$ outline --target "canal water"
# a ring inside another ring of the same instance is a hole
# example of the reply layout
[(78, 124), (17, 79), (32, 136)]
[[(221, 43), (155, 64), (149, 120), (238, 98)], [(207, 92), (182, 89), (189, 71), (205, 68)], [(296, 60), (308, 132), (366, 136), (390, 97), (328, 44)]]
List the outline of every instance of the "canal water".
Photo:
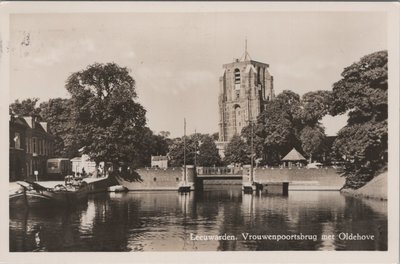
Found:
[(10, 210), (10, 251), (50, 251), (54, 252), (77, 251), (226, 251), (317, 250), (387, 250), (387, 202), (349, 197), (333, 191), (294, 191), (285, 196), (261, 194), (257, 195), (242, 194), (240, 186), (218, 186), (200, 193), (193, 193), (182, 195), (172, 191), (159, 192), (99, 193), (90, 196), (87, 204), (68, 210), (57, 209), (49, 210)]

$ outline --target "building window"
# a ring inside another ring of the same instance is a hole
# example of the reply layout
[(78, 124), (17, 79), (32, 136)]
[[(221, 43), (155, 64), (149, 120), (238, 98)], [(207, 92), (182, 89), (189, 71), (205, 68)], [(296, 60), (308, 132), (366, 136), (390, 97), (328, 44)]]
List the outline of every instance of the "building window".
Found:
[(21, 147), (21, 143), (20, 134), (17, 132), (15, 132), (14, 141), (15, 142), (14, 145), (16, 149), (20, 149)]
[(29, 139), (27, 136), (25, 140), (26, 146), (26, 153), (30, 153), (30, 144)]
[(156, 180), (155, 176), (153, 179), (154, 183)]
[(240, 71), (239, 69), (235, 69), (234, 74), (234, 78), (235, 88), (236, 90), (240, 90), (240, 86), (241, 80), (240, 75)]
[(37, 140), (34, 136), (32, 139), (33, 151), (33, 153), (37, 153)]
[(38, 154), (41, 155), (42, 153), (42, 140), (41, 139), (37, 139), (38, 143)]

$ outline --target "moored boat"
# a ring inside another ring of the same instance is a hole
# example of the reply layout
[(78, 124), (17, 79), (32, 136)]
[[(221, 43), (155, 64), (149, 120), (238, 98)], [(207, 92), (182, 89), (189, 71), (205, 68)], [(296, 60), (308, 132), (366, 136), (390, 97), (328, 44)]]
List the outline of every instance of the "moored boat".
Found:
[(65, 186), (60, 184), (55, 186), (52, 188), (47, 188), (39, 184), (33, 182), (23, 181), (20, 182), (16, 182), (22, 187), (15, 192), (9, 195), (9, 199), (10, 207), (18, 207), (22, 206), (29, 207), (56, 206), (72, 206), (78, 203), (87, 199), (88, 191), (87, 184), (83, 182), (80, 186)]
[(121, 185), (113, 185), (115, 186), (111, 186), (107, 188), (107, 191), (110, 192), (127, 192), (128, 190), (129, 189)]
[(29, 183), (25, 182), (16, 182), (22, 187), (15, 192), (9, 195), (9, 203), (10, 207), (21, 207), (19, 206), (31, 207), (48, 206), (52, 204), (53, 198), (44, 193), (45, 188), (41, 189), (34, 189)]

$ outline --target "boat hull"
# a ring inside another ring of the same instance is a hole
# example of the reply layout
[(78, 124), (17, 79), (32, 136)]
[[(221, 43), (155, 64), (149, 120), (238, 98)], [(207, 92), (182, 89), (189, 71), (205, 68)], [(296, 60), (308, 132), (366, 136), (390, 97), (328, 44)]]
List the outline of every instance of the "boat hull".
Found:
[(88, 193), (88, 187), (83, 187), (77, 190), (67, 190), (55, 191), (50, 189), (48, 190), (26, 190), (15, 193), (9, 196), (9, 204), (11, 208), (18, 207), (27, 207), (31, 208), (38, 207), (63, 206), (73, 206), (85, 201), (87, 201)]
[(20, 192), (22, 193), (17, 193), (10, 195), (9, 199), (9, 203), (10, 207), (22, 207), (20, 206), (27, 207), (42, 207), (47, 206), (54, 205), (54, 201), (53, 198), (45, 194), (37, 192)]

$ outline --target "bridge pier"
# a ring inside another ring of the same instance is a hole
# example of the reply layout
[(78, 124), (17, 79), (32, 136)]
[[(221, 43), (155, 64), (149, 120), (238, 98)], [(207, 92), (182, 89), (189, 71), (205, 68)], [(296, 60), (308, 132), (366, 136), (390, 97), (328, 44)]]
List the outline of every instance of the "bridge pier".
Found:
[(204, 187), (203, 179), (200, 178), (196, 176), (195, 182), (194, 184), (196, 191), (203, 191)]
[(187, 165), (183, 168), (182, 175), (182, 179), (178, 187), (178, 192), (188, 192), (193, 191), (195, 190), (196, 174), (195, 167), (192, 165)]
[(245, 193), (250, 193), (257, 192), (261, 190), (262, 190), (262, 185), (258, 184), (254, 179), (254, 169), (252, 172), (252, 168), (251, 165), (244, 165), (243, 167), (242, 186), (242, 191)]
[(289, 182), (268, 182), (270, 183), (261, 184), (264, 188), (268, 194), (276, 194), (286, 196), (288, 196), (288, 192)]

